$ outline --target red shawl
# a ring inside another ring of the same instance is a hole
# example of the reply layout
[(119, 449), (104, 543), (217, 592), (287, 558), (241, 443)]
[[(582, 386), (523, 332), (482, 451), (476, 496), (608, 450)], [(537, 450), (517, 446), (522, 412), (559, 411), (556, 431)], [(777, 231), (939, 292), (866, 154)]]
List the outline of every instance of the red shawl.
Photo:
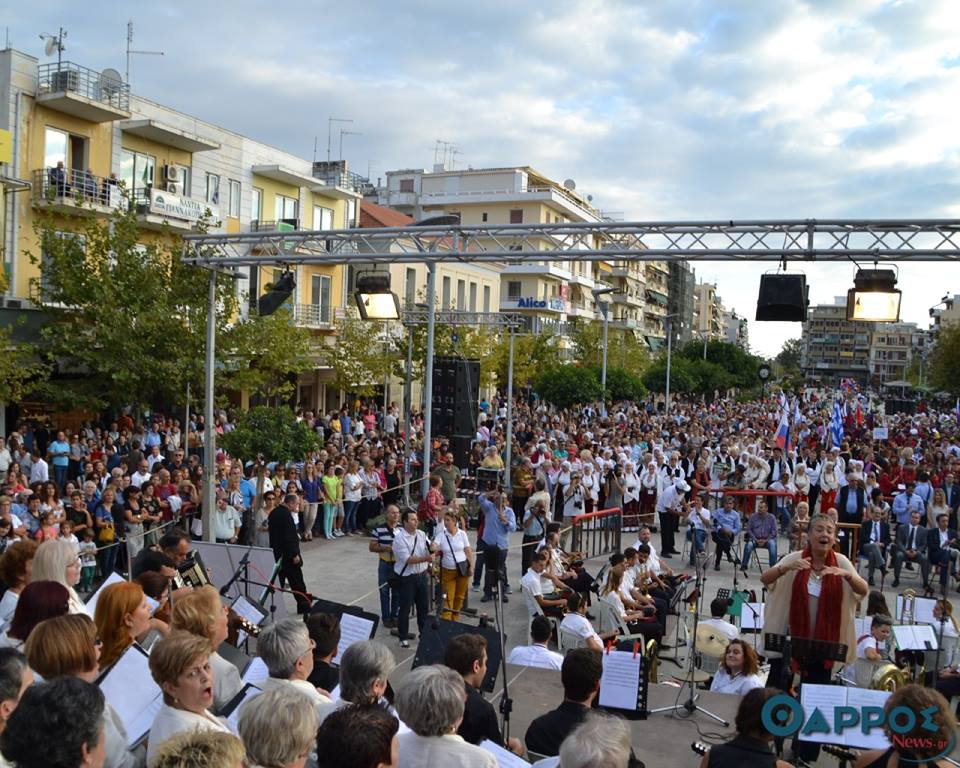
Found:
[[(812, 569), (804, 569), (797, 572), (794, 578), (791, 596), (789, 619), (790, 634), (799, 638), (807, 638), (837, 643), (840, 638), (841, 608), (843, 595), (843, 578), (835, 575), (824, 576), (822, 580), (815, 626), (811, 632), (808, 604), (808, 584)], [(825, 559), (825, 566), (836, 567), (838, 563), (836, 554), (831, 548)], [(809, 543), (800, 556), (805, 559), (812, 559)], [(825, 668), (831, 668), (833, 661), (824, 661)], [(794, 671), (798, 671), (796, 662), (793, 662)]]

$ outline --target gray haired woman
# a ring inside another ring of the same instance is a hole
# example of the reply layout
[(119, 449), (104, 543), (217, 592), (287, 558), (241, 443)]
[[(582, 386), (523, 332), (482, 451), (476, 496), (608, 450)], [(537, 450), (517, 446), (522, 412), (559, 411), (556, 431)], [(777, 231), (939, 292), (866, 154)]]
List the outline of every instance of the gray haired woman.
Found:
[(245, 746), (249, 768), (257, 766), (268, 766), (272, 768), (303, 768), (310, 753), (314, 751), (319, 718), (314, 707), (309, 699), (293, 688), (277, 688), (258, 695), (243, 706), (239, 718), (238, 729), (239, 735)]
[(333, 704), (328, 696), (307, 681), (313, 669), (313, 650), (316, 643), (310, 638), (306, 624), (298, 618), (287, 618), (267, 627), (258, 638), (258, 653), (268, 670), (270, 676), (258, 685), (265, 691), (276, 689), (294, 690), (309, 698), (321, 720), (333, 709)]
[(399, 764), (407, 768), (434, 768), (438, 766), (456, 766), (460, 768), (497, 768), (497, 760), (492, 754), (463, 740), (456, 732), (464, 714), (465, 691), (462, 677), (450, 668), (440, 665), (420, 667), (410, 672), (403, 680), (397, 693), (396, 704), (401, 719), (412, 731), (399, 735)]

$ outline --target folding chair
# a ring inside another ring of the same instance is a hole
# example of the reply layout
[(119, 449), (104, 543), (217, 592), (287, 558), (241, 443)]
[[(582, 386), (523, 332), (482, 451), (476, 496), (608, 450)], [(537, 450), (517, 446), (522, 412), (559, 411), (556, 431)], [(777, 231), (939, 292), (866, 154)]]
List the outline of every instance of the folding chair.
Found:
[(586, 639), (566, 629), (561, 626), (558, 630), (558, 646), (561, 653), (565, 653), (569, 650), (582, 647), (586, 647), (587, 643)]

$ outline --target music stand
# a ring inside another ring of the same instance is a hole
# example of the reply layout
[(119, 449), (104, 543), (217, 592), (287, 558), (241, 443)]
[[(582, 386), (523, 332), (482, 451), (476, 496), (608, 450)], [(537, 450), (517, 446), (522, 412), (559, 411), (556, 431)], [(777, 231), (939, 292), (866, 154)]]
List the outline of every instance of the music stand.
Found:
[[(812, 661), (823, 661), (846, 662), (848, 646), (842, 643), (835, 643), (807, 638), (794, 637), (788, 634), (764, 633), (764, 650), (768, 652), (776, 652), (781, 654), (783, 659), (783, 675), (792, 675), (792, 662), (795, 659), (803, 664)], [(783, 684), (781, 690), (789, 690), (789, 685)]]
[[(339, 666), (339, 661), (344, 651), (354, 642), (373, 639), (376, 633), (380, 619), (379, 615), (367, 612), (358, 606), (341, 604), (321, 598), (316, 600), (311, 607), (310, 613), (326, 613), (334, 616), (341, 622), (341, 637), (333, 663)], [(344, 626), (344, 615), (355, 617), (361, 621), (351, 623), (357, 625), (348, 628)]]
[(481, 687), (482, 690), (491, 694), (495, 689), (496, 680), (502, 661), (499, 631), (494, 627), (475, 626), (455, 621), (430, 617), (423, 629), (413, 661), (412, 668), (439, 663), (443, 663), (446, 647), (453, 638), (461, 635), (472, 634), (482, 635), (486, 640), (488, 657), (487, 672)]

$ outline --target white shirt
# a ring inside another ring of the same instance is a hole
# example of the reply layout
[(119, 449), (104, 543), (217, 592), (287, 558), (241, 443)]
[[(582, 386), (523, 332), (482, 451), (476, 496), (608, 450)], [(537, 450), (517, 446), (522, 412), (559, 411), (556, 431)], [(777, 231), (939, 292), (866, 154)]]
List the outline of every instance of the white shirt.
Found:
[[(689, 524), (699, 530), (706, 530), (709, 526), (711, 517), (709, 509), (701, 506), (698, 510), (691, 505), (688, 517)], [(700, 517), (702, 513), (704, 517)]]
[(344, 476), (343, 488), (345, 501), (361, 501), (361, 496), (362, 480), (359, 474), (352, 473)]
[(754, 689), (763, 687), (763, 683), (757, 674), (745, 676), (741, 673), (731, 677), (729, 673), (721, 666), (715, 674), (710, 688), (711, 692), (734, 694), (742, 696)]
[(592, 637), (602, 645), (601, 639), (588, 619), (580, 613), (567, 613), (561, 622), (560, 629), (570, 632), (586, 640)]
[(398, 764), (407, 768), (499, 768), (496, 757), (477, 746), (468, 743), (455, 733), (437, 737), (425, 737), (412, 732), (398, 735)]
[(37, 461), (32, 464), (30, 472), (30, 484), (38, 482), (48, 482), (49, 478), (48, 471), (48, 465), (42, 458), (38, 458)]
[(395, 565), (395, 574), (406, 576), (424, 573), (428, 568), (429, 562), (420, 562), (408, 565), (407, 561), (412, 557), (421, 557), (427, 555), (429, 551), (426, 535), (418, 531), (411, 535), (402, 528), (397, 531), (393, 541), (392, 549), (396, 557)]
[(132, 474), (130, 480), (130, 484), (138, 488), (140, 488), (144, 482), (150, 480), (151, 476), (149, 471), (140, 473), (139, 471)]
[(321, 721), (333, 711), (336, 707), (332, 699), (322, 694), (316, 687), (306, 680), (296, 680), (268, 677), (257, 685), (264, 692), (275, 689), (291, 689), (301, 693), (309, 699), (314, 706)]
[[(653, 573), (657, 575), (661, 574), (661, 563), (652, 540), (646, 543), (650, 550), (647, 562), (648, 569)], [(633, 549), (639, 549), (640, 545), (644, 543), (638, 538), (633, 545)]]
[(542, 586), (541, 575), (530, 568), (529, 568), (521, 579), (521, 586), (526, 589), (533, 598), (544, 595)]
[(518, 646), (513, 649), (508, 656), (507, 663), (560, 671), (564, 657), (559, 653), (549, 650), (546, 646), (539, 644), (534, 644), (529, 646)]
[(445, 526), (440, 525), (432, 543), (439, 548), (442, 554), (441, 567), (450, 570), (456, 569), (456, 562), (464, 562), (468, 560), (465, 550), (471, 547), (467, 534), (459, 529), (453, 534), (449, 534)]
[(194, 731), (215, 731), (230, 732), (227, 726), (220, 720), (207, 711), (202, 714), (198, 714), (163, 704), (154, 719), (148, 738), (147, 763), (152, 765), (163, 744), (172, 737), (182, 733)]

